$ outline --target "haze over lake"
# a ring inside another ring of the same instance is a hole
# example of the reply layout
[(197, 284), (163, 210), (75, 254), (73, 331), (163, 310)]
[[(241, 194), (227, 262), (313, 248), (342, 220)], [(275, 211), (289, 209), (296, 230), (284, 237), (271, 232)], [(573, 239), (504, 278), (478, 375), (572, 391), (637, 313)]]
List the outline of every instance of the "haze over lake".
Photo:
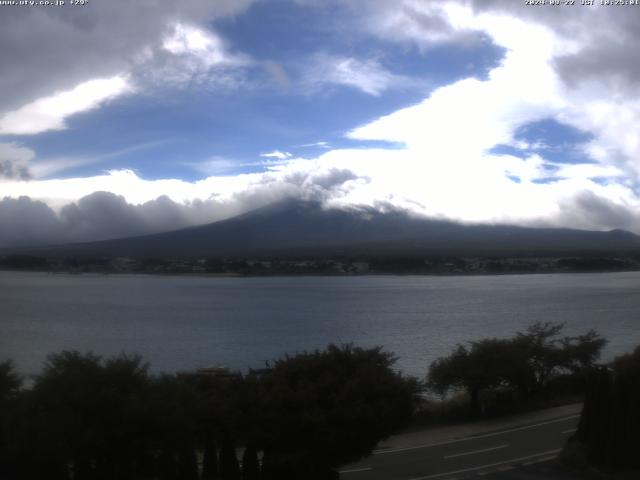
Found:
[(0, 359), (13, 358), (22, 374), (38, 373), (47, 354), (65, 349), (90, 350), (99, 354), (140, 353), (156, 371), (186, 370), (217, 364), (239, 369), (264, 366), (264, 361), (306, 349), (321, 348), (332, 342), (352, 342), (364, 346), (382, 345), (399, 356), (397, 366), (406, 373), (423, 376), (430, 361), (450, 351), (456, 343), (491, 336), (509, 336), (536, 321), (566, 322), (566, 334), (576, 334), (594, 328), (610, 341), (605, 351), (605, 360), (640, 345), (640, 272), (622, 273), (485, 276), (387, 276), (220, 278), (187, 276), (78, 275), (13, 272), (0, 272)]

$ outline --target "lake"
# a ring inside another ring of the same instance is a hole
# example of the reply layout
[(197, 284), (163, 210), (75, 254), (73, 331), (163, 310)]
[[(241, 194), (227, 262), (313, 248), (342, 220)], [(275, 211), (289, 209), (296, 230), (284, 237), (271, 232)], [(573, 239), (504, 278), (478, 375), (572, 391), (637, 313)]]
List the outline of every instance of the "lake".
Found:
[(332, 342), (370, 346), (381, 345), (398, 356), (397, 367), (407, 373), (424, 377), (430, 361), (449, 352), (458, 343), (490, 336), (509, 336), (536, 321), (566, 322), (565, 334), (578, 334), (594, 328), (609, 340), (605, 360), (640, 345), (640, 272), (589, 274), (557, 274), (489, 276), (387, 276), (231, 278), (183, 276), (107, 275), (76, 275), (21, 272), (0, 272), (0, 359), (12, 358), (22, 374), (39, 373), (47, 354), (69, 348), (101, 354), (139, 353), (150, 363), (153, 371), (178, 371), (219, 364), (238, 369), (263, 367), (266, 360), (308, 349), (321, 348)]

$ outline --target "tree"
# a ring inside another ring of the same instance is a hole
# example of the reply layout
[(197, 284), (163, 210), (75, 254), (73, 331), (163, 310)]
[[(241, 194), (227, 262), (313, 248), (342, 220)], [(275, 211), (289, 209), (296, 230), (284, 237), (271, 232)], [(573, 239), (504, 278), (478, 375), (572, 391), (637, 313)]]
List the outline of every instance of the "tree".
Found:
[(601, 354), (602, 350), (607, 343), (607, 340), (603, 338), (594, 330), (590, 330), (586, 334), (573, 337), (564, 337), (561, 342), (564, 356), (563, 363), (563, 367), (570, 370), (573, 374), (583, 376), (590, 372), (594, 367)]
[(564, 324), (554, 324), (550, 322), (540, 323), (538, 322), (528, 327), (524, 333), (518, 332), (513, 340), (514, 346), (523, 355), (528, 366), (528, 374), (521, 376), (528, 379), (528, 384), (519, 384), (520, 390), (528, 397), (544, 389), (552, 378), (569, 373), (577, 377), (582, 377), (594, 367), (606, 342), (596, 331), (590, 330), (585, 334), (572, 337), (566, 336), (561, 339), (560, 335), (564, 328)]
[(529, 395), (537, 391), (544, 386), (556, 370), (566, 361), (566, 357), (559, 346), (561, 340), (557, 338), (558, 334), (563, 330), (565, 324), (554, 324), (550, 322), (541, 323), (537, 322), (527, 328), (525, 332), (518, 332), (513, 340), (516, 348), (520, 350), (525, 356), (527, 360), (529, 368), (529, 384), (527, 390), (527, 394)]
[(32, 420), (38, 429), (36, 433), (37, 445), (31, 447), (41, 458), (65, 466), (70, 465), (75, 479), (94, 478), (99, 475), (108, 478), (128, 479), (133, 478), (145, 479), (151, 477), (150, 466), (152, 455), (152, 437), (149, 427), (151, 420), (148, 415), (148, 382), (147, 365), (138, 357), (119, 356), (105, 361), (101, 358), (90, 353), (84, 354), (74, 351), (65, 351), (59, 354), (50, 356), (42, 374), (37, 378), (29, 397)]
[(0, 478), (9, 478), (19, 472), (20, 465), (17, 461), (15, 448), (17, 433), (15, 424), (18, 411), (18, 402), (23, 379), (18, 375), (11, 360), (0, 363)]
[(220, 478), (223, 480), (240, 480), (240, 469), (236, 453), (235, 443), (230, 436), (226, 436), (222, 441), (220, 452)]
[(202, 480), (216, 480), (218, 477), (218, 460), (216, 444), (212, 434), (208, 434), (205, 439), (204, 444), (202, 474)]
[(13, 398), (17, 395), (22, 384), (22, 379), (16, 372), (12, 361), (8, 360), (0, 363), (0, 402), (4, 402)]
[(418, 386), (417, 381), (403, 376), (393, 370), (394, 357), (380, 348), (364, 349), (348, 345), (340, 346), (331, 345), (325, 350), (301, 354), (276, 361), (272, 372), (264, 378), (264, 391), (267, 399), (266, 412), (269, 434), (263, 445), (266, 477), (282, 480), (293, 478), (321, 479), (336, 478), (335, 468), (368, 455), (379, 441), (406, 425), (411, 418)]
[(575, 337), (559, 337), (565, 325), (547, 322), (533, 324), (523, 332), (518, 332), (513, 338), (501, 339), (493, 338), (470, 342), (466, 345), (459, 345), (447, 356), (438, 359), (431, 364), (428, 375), (428, 386), (436, 393), (443, 394), (456, 389), (463, 389), (469, 394), (471, 414), (481, 413), (480, 395), (483, 390), (507, 388), (519, 393), (520, 399), (525, 400), (545, 389), (552, 379), (560, 375), (571, 375), (579, 379), (584, 379), (585, 374), (593, 368), (606, 341), (593, 330)]
[(162, 479), (171, 480), (179, 480), (192, 478), (197, 468), (195, 452), (200, 446), (200, 420), (199, 416), (200, 400), (200, 393), (188, 376), (162, 374), (151, 378), (147, 403), (148, 428), (153, 450), (159, 453), (159, 472)]
[(242, 480), (259, 480), (260, 476), (260, 468), (257, 454), (257, 450), (255, 446), (251, 444), (247, 445), (243, 454), (242, 465)]
[(610, 367), (604, 367), (592, 371), (589, 376), (589, 386), (575, 440), (582, 446), (588, 459), (592, 464), (600, 466), (627, 467), (636, 468), (640, 467), (640, 438), (638, 434), (640, 427), (640, 346), (633, 353), (617, 357)]
[(484, 389), (497, 387), (503, 384), (507, 375), (507, 369), (510, 365), (507, 357), (510, 351), (508, 341), (497, 339), (487, 339), (475, 342), (470, 342), (469, 347), (459, 344), (449, 356), (438, 359), (431, 364), (428, 375), (428, 386), (437, 393), (444, 394), (453, 388), (466, 390), (470, 399), (470, 409), (473, 414), (481, 413), (480, 394)]

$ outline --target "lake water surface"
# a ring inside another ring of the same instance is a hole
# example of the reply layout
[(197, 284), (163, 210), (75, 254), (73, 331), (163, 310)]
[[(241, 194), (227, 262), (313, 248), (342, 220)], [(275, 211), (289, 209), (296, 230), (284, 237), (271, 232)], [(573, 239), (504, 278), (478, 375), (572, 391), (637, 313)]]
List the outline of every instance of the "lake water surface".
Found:
[(577, 334), (593, 328), (609, 339), (604, 358), (628, 351), (640, 344), (640, 272), (623, 273), (484, 276), (394, 276), (225, 278), (181, 276), (76, 275), (14, 272), (0, 272), (0, 359), (12, 357), (22, 374), (38, 373), (48, 353), (71, 349), (108, 355), (122, 352), (142, 354), (154, 371), (177, 371), (218, 364), (235, 368), (262, 367), (265, 360), (307, 349), (321, 348), (332, 342), (352, 342), (364, 346), (381, 345), (399, 356), (397, 366), (406, 373), (423, 376), (432, 360), (449, 352), (459, 342), (491, 336), (509, 336), (536, 321), (566, 322), (566, 334)]

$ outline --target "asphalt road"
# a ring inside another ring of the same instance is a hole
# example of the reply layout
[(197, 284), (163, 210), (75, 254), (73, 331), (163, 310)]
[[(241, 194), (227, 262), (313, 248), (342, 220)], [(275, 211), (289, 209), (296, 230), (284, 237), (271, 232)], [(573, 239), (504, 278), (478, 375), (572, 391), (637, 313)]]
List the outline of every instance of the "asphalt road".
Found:
[(371, 456), (358, 463), (342, 468), (340, 478), (346, 480), (447, 480), (463, 478), (494, 471), (499, 471), (515, 466), (543, 460), (555, 457), (577, 426), (579, 415), (572, 415), (499, 431), (448, 441), (408, 447), (375, 451)]

